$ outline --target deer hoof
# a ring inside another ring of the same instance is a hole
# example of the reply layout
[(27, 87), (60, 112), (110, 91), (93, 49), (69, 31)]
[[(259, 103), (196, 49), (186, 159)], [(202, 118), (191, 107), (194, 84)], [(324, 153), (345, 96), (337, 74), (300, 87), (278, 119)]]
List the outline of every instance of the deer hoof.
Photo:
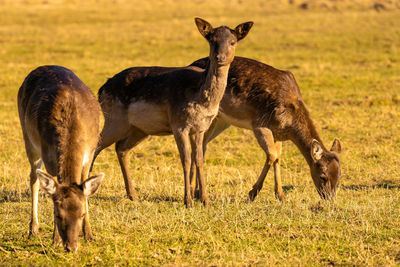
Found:
[(91, 234), (90, 235), (86, 234), (85, 234), (84, 238), (86, 242), (87, 240), (87, 242), (95, 240), (94, 236)]
[(205, 208), (206, 207), (210, 205), (210, 202), (208, 198), (202, 200), (201, 201)]
[(186, 208), (191, 208), (193, 205), (193, 201), (190, 197), (189, 199), (185, 199), (185, 204)]
[(128, 199), (132, 201), (138, 201), (138, 199), (137, 195), (127, 195)]
[(58, 238), (53, 238), (53, 246), (56, 247), (61, 247), (62, 246), (62, 242), (60, 237)]
[(254, 188), (249, 192), (249, 199), (250, 201), (254, 201), (254, 200), (256, 197), (259, 191), (260, 190), (258, 190)]
[(30, 224), (28, 238), (29, 239), (34, 236), (37, 236), (39, 231), (39, 228), (37, 224), (33, 224), (32, 221)]
[(276, 193), (275, 195), (276, 199), (277, 199), (282, 202), (286, 202), (286, 198), (284, 194), (282, 193)]

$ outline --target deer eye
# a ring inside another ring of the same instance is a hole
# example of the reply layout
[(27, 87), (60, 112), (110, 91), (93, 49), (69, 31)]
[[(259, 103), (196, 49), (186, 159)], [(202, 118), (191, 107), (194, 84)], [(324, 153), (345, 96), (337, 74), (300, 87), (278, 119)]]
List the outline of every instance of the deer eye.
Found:
[(233, 46), (237, 43), (235, 41), (231, 41), (231, 46)]

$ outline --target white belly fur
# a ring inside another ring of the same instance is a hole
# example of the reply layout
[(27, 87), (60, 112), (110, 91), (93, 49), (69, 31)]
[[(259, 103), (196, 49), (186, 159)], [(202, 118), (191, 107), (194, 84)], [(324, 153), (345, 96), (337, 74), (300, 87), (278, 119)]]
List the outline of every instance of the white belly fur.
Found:
[(159, 105), (151, 103), (144, 101), (137, 101), (129, 105), (128, 112), (128, 120), (130, 124), (140, 129), (144, 132), (150, 135), (151, 134), (155, 135), (159, 134), (163, 134), (171, 132), (171, 128), (169, 124), (167, 109), (165, 105)]

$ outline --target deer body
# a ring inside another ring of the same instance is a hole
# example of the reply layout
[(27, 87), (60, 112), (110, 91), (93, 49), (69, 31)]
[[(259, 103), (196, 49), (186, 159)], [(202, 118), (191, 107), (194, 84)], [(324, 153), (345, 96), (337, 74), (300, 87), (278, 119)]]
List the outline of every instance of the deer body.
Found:
[[(236, 56), (231, 65), (226, 90), (220, 105), (220, 112), (205, 135), (203, 149), (205, 153), (207, 143), (231, 125), (252, 130), (259, 144), (265, 152), (267, 158), (263, 169), (255, 185), (249, 193), (249, 198), (253, 200), (261, 189), (265, 178), (271, 165), (274, 165), (275, 187), (275, 193), (277, 198), (284, 201), (284, 196), (281, 184), (280, 169), (281, 141), (291, 140), (299, 149), (309, 165), (314, 183), (320, 195), (324, 198), (334, 196), (340, 175), (340, 167), (338, 155), (341, 150), (340, 142), (336, 138), (330, 151), (326, 149), (316, 129), (304, 102), (299, 88), (293, 75), (289, 72), (279, 70), (257, 61)], [(205, 67), (208, 63), (208, 58), (203, 58), (191, 64), (191, 66)], [(194, 174), (192, 170), (191, 177), (192, 195), (194, 191), (195, 181)]]
[(131, 181), (128, 167), (129, 151), (140, 142), (149, 135), (164, 135), (173, 134), (178, 147), (184, 172), (185, 190), (185, 203), (188, 208), (192, 205), (189, 176), (190, 164), (191, 160), (189, 150), (189, 144), (192, 148), (193, 160), (199, 179), (200, 199), (206, 206), (208, 202), (202, 168), (203, 161), (202, 144), (204, 134), (219, 111), (219, 103), (224, 94), (230, 63), (233, 59), (237, 41), (245, 37), (252, 26), (251, 22), (245, 23), (238, 26), (233, 30), (223, 26), (214, 29), (207, 21), (196, 19), (197, 26), (201, 34), (206, 38), (210, 45), (210, 61), (204, 70), (196, 67), (171, 68), (155, 67), (138, 67), (125, 70), (108, 80), (99, 91), (99, 98), (105, 118), (105, 123), (96, 155), (103, 149), (116, 142), (116, 150), (123, 174), (128, 196), (132, 199), (137, 198), (136, 193)]
[[(78, 236), (83, 219), (85, 238), (91, 238), (91, 232), (87, 210), (87, 196), (95, 192), (103, 177), (103, 174), (87, 179), (90, 167), (98, 141), (100, 132), (100, 107), (95, 97), (91, 91), (71, 70), (58, 66), (42, 66), (31, 72), (25, 79), (18, 92), (18, 109), (27, 155), (31, 166), (30, 181), (32, 196), (32, 209), (29, 236), (38, 234), (38, 217), (37, 213), (39, 184), (51, 195), (54, 203), (54, 241), (56, 245), (62, 241), (66, 250), (75, 251), (78, 245)], [(48, 174), (40, 170), (43, 161)]]

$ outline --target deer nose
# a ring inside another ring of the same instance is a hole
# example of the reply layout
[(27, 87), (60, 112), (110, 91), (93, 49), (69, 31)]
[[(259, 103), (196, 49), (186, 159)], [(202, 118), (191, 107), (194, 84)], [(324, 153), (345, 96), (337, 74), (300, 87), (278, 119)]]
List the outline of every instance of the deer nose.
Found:
[(226, 60), (226, 56), (224, 55), (216, 55), (215, 57), (216, 61), (220, 63), (225, 61)]
[(68, 243), (65, 247), (65, 250), (68, 252), (76, 252), (78, 247), (76, 246), (70, 246)]

